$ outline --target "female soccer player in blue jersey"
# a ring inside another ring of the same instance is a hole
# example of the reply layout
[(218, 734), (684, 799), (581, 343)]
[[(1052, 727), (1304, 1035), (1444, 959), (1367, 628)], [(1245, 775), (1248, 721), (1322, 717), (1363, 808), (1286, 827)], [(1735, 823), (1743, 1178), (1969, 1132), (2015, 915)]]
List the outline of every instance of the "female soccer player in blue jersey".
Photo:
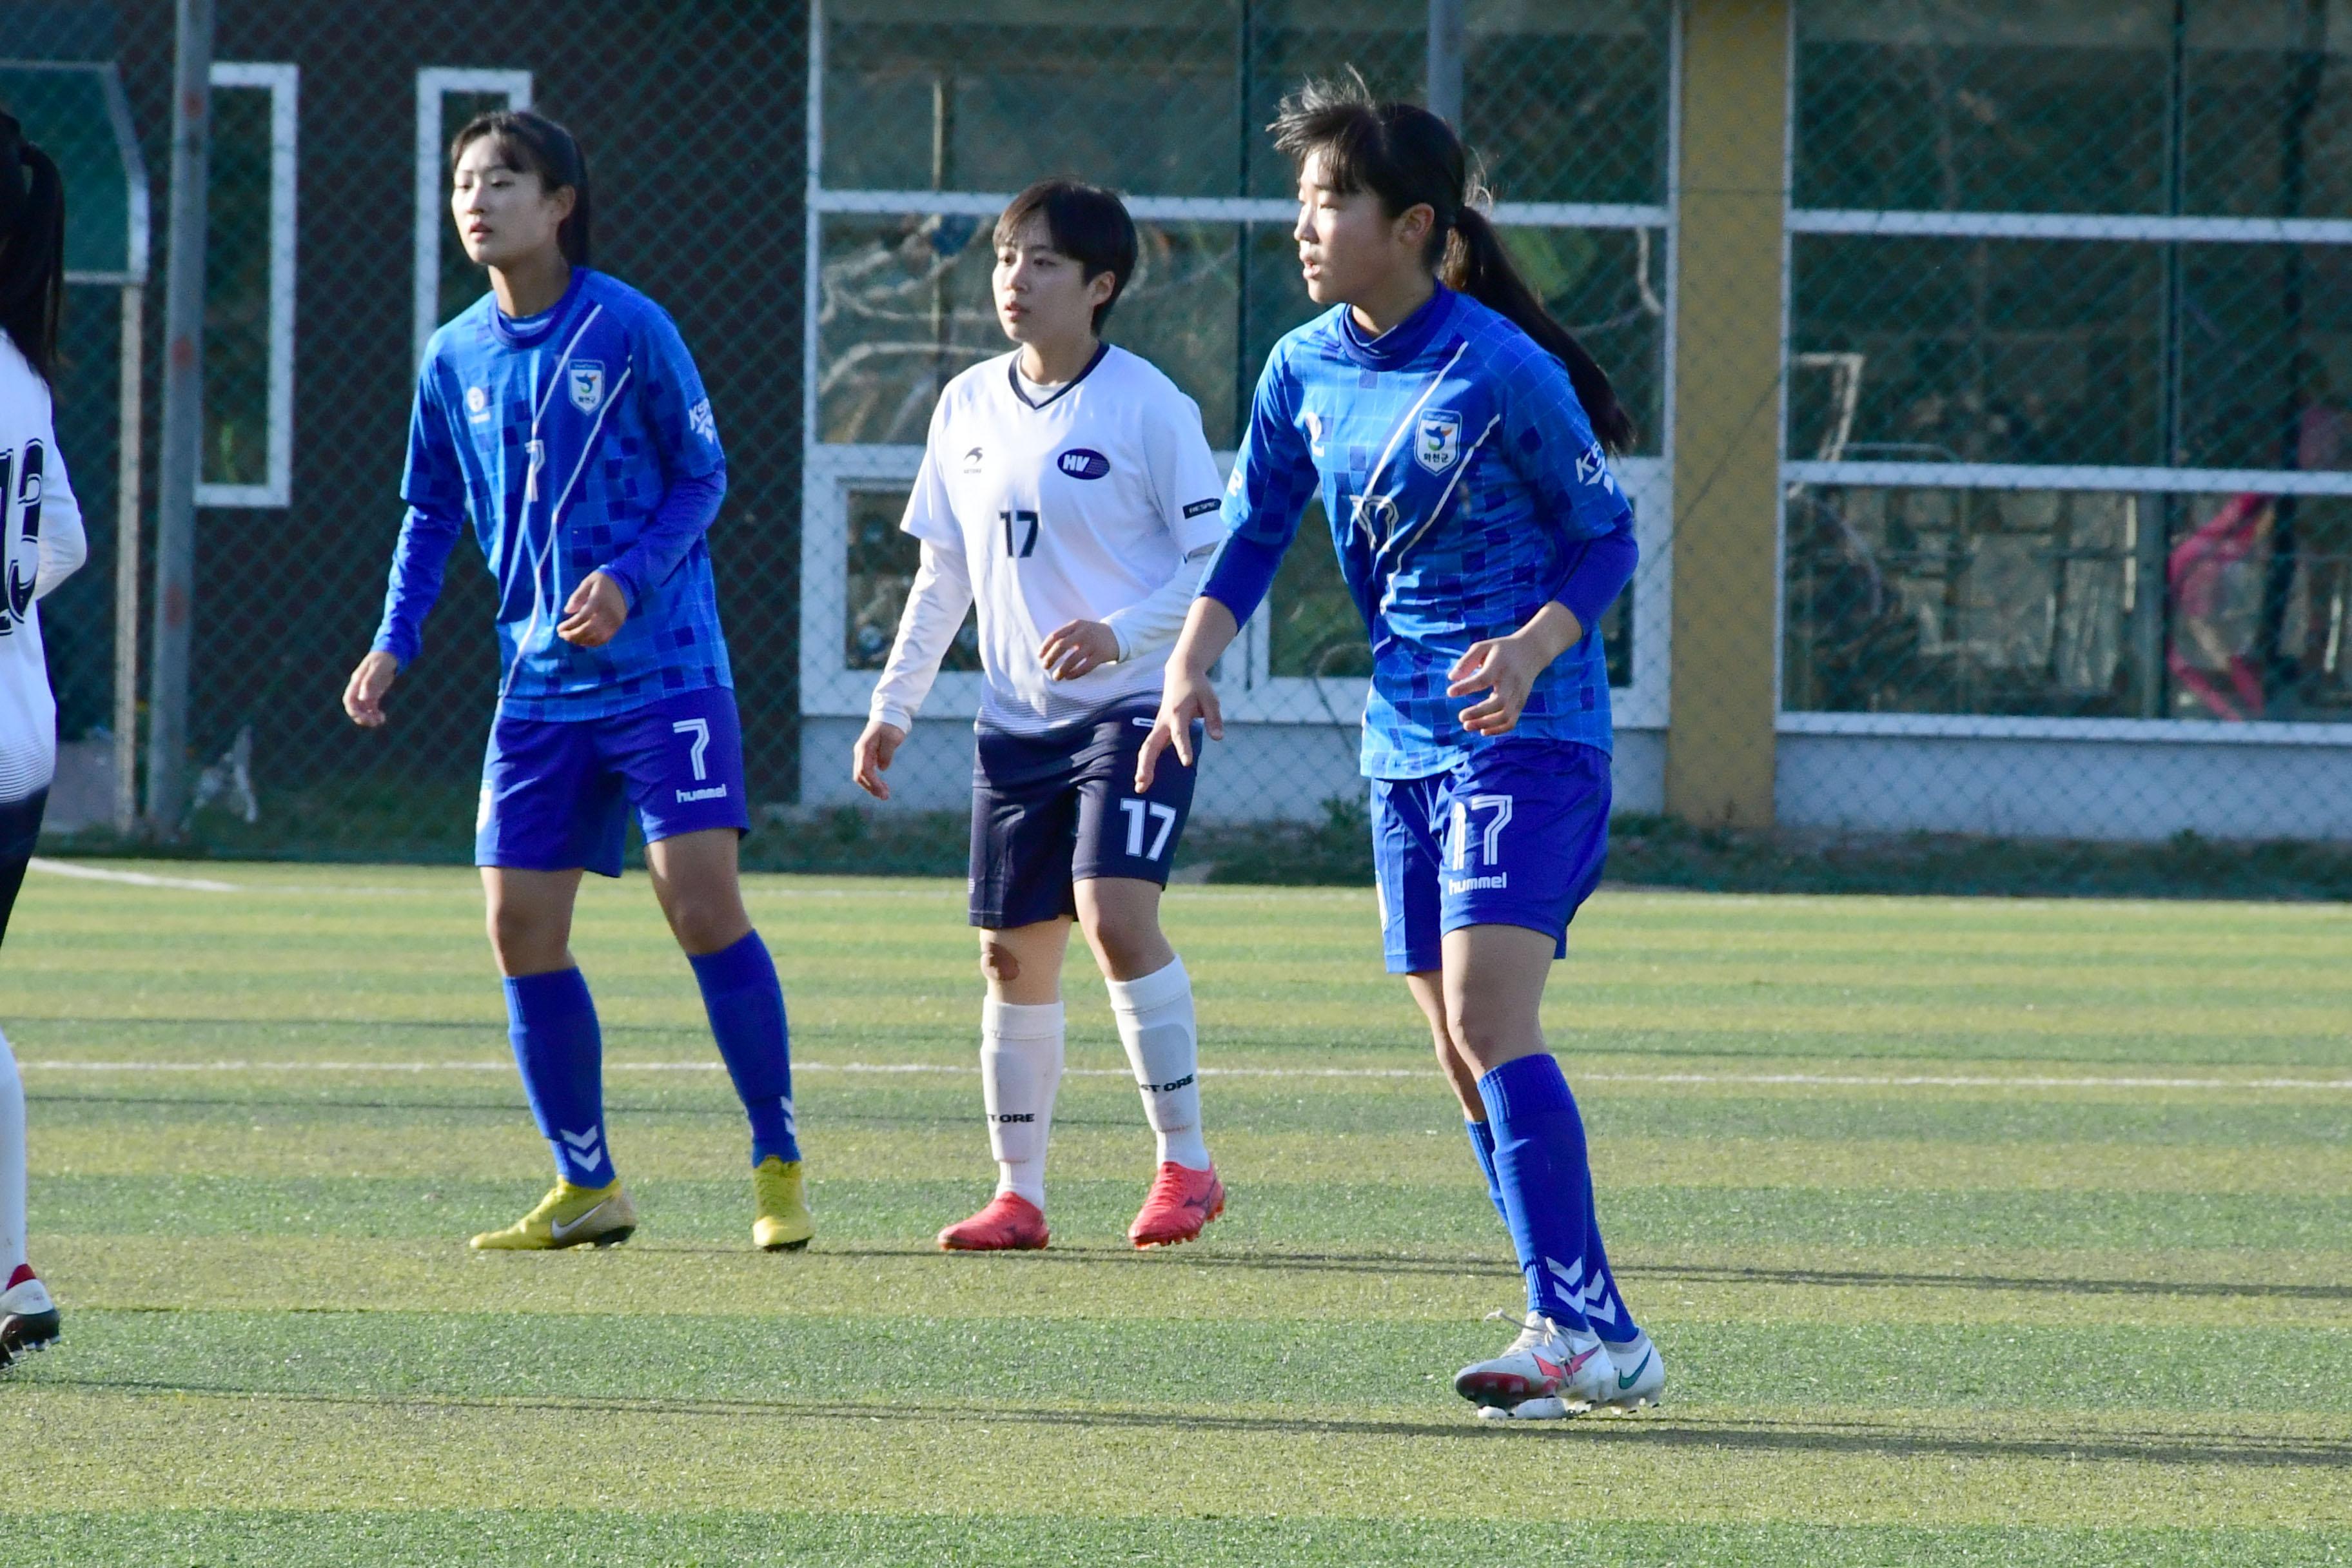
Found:
[(1228, 533), (1170, 659), (1160, 714), (1139, 764), (1142, 782), (1169, 746), (1189, 763), (1193, 721), (1221, 736), (1221, 711), (1206, 672), (1262, 601), (1318, 486), (1345, 578), (1370, 634), (1374, 665), (1363, 738), (1388, 969), (1402, 974), (1423, 1012), (1527, 1279), (1528, 1311), (1511, 1347), (1457, 1373), (1454, 1387), (1486, 1415), (1534, 1416), (1654, 1402), (1664, 1387), (1660, 1362), (1615, 1289), (1594, 1215), (1582, 1121), (1538, 1019), (1543, 986), (1576, 909), (1596, 886), (1605, 854), (1612, 735), (1605, 666), (1594, 622), (1628, 581), (1635, 559), (1631, 512), (1606, 460), (1632, 434), (1605, 375), (1521, 281), (1475, 200), (1465, 152), (1444, 120), (1412, 104), (1375, 102), (1359, 82), (1311, 85), (1283, 103), (1275, 137), (1299, 167), (1298, 253), (1309, 295), (1333, 309), (1282, 339), (1265, 365), (1223, 510)]
[(476, 826), (491, 944), (504, 979), (512, 1042), (536, 1121), (556, 1156), (557, 1185), (514, 1226), (473, 1237), (476, 1249), (539, 1249), (623, 1241), (636, 1223), (604, 1134), (597, 1015), (568, 942), (582, 873), (621, 874), (626, 808), (636, 808), (655, 892), (701, 989), (713, 1034), (751, 1121), (756, 1244), (773, 1251), (803, 1247), (812, 1235), (795, 1135), (784, 1003), (771, 957), (745, 912), (738, 885), (738, 838), (749, 826), (739, 723), (704, 536), (725, 493), (725, 458), (698, 374), (669, 317), (635, 289), (589, 268), (589, 184), (583, 155), (566, 130), (528, 111), (479, 115), (452, 141), (453, 211), (468, 258), (488, 268), (491, 291), (434, 334), (418, 378), (402, 495), (407, 504), (380, 630), (343, 696), (355, 723), (383, 726), (386, 691), (419, 650), (422, 627), (467, 515), (498, 584), (500, 682)]

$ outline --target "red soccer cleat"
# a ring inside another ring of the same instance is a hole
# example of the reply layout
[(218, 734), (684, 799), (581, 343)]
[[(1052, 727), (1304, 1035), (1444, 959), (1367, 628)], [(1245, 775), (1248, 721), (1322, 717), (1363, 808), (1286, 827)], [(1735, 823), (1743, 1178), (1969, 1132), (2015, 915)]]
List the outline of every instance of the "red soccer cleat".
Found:
[(1223, 1214), (1226, 1194), (1213, 1169), (1194, 1171), (1172, 1162), (1161, 1163), (1150, 1192), (1129, 1233), (1131, 1243), (1138, 1248), (1179, 1244), (1195, 1239), (1209, 1222)]
[(944, 1251), (1035, 1250), (1046, 1248), (1050, 1236), (1043, 1211), (1015, 1193), (1002, 1192), (977, 1214), (938, 1233), (937, 1245)]

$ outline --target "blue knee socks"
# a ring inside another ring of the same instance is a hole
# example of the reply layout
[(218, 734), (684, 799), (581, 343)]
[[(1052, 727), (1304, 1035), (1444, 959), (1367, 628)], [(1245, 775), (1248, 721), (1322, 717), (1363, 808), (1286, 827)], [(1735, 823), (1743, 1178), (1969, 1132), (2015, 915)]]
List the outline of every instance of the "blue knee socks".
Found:
[(1505, 1214), (1528, 1284), (1529, 1308), (1574, 1331), (1591, 1331), (1580, 1298), (1586, 1287), (1585, 1244), (1591, 1215), (1590, 1180), (1583, 1128), (1572, 1097), (1555, 1058), (1540, 1053), (1511, 1060), (1486, 1074), (1478, 1082), (1495, 1146), (1494, 1160)]
[(704, 999), (712, 1032), (751, 1126), (751, 1163), (755, 1167), (772, 1154), (789, 1163), (801, 1159), (793, 1111), (788, 1032), (783, 996), (769, 952), (755, 930), (717, 953), (688, 957)]
[[(1577, 1301), (1596, 1332), (1612, 1345), (1635, 1343), (1641, 1332), (1617, 1288), (1606, 1257), (1590, 1180), (1586, 1182), (1587, 1218), (1582, 1267), (1586, 1281)], [(1490, 1200), (1507, 1226), (1508, 1219), (1495, 1156), (1495, 1138), (1489, 1122), (1465, 1121), (1465, 1129), (1477, 1163), (1486, 1180)]]
[(616, 1179), (602, 1125), (601, 1036), (593, 999), (577, 967), (505, 980), (510, 1041), (536, 1122), (553, 1152), (559, 1178), (584, 1187), (602, 1187)]

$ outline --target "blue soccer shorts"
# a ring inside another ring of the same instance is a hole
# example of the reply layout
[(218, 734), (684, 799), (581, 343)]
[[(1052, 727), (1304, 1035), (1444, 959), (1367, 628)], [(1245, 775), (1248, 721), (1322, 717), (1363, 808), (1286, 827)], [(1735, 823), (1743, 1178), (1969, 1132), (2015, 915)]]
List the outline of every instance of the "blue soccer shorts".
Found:
[(627, 810), (634, 805), (647, 843), (708, 828), (750, 829), (739, 718), (731, 689), (714, 687), (668, 697), (618, 714), (576, 721), (542, 721), (501, 716), (493, 723), (481, 786), (475, 858), (478, 866), (539, 870), (585, 869), (612, 878), (622, 872)]
[(969, 923), (985, 930), (1005, 930), (1076, 914), (1075, 883), (1097, 878), (1129, 878), (1165, 885), (1193, 797), (1198, 769), (1180, 763), (1172, 748), (1160, 755), (1151, 789), (1139, 795), (1133, 783), (1139, 753), (1156, 719), (1156, 704), (1117, 707), (1078, 722), (1029, 737), (982, 726), (977, 733), (970, 859)]
[(1557, 956), (1565, 957), (1567, 926), (1600, 880), (1606, 856), (1611, 790), (1610, 757), (1596, 747), (1569, 741), (1507, 737), (1479, 748), (1447, 772), (1419, 778), (1370, 781), (1370, 815), (1386, 969), (1395, 973), (1436, 972), (1442, 968), (1442, 939), (1446, 932), (1478, 924), (1515, 925), (1553, 936)]

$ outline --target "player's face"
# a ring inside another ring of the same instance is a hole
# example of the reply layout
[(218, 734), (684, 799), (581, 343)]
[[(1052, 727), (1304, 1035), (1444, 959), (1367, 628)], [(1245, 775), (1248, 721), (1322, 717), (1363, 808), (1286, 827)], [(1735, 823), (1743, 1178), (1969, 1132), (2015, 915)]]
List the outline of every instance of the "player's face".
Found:
[(1387, 291), (1406, 268), (1426, 269), (1421, 249), (1427, 232), (1428, 208), (1417, 206), (1400, 218), (1387, 215), (1378, 195), (1369, 191), (1341, 193), (1330, 185), (1322, 152), (1310, 153), (1302, 164), (1297, 193), (1299, 214), (1294, 231), (1303, 277), (1312, 300), (1324, 305), (1360, 300)]
[(1081, 262), (1054, 248), (1044, 219), (1033, 217), (998, 244), (992, 275), (992, 291), (1000, 323), (1008, 339), (1019, 343), (1060, 342), (1091, 334), (1094, 310), (1108, 299), (1113, 279), (1108, 271), (1087, 280)]
[(467, 146), (457, 161), (453, 176), (452, 210), (466, 254), (477, 266), (503, 267), (557, 249), (559, 228), (572, 208), (573, 195), (568, 188), (549, 193), (538, 173), (509, 168), (496, 138), (480, 135)]

